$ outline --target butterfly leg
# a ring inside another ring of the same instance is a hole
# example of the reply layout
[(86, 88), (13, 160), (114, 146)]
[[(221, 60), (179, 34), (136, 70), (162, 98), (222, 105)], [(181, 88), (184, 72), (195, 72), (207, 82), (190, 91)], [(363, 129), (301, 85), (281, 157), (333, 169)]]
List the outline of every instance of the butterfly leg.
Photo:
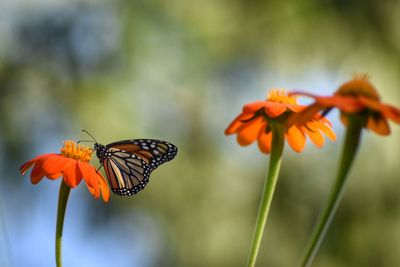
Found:
[(102, 164), (97, 168), (96, 172), (100, 172), (99, 171), (103, 166), (103, 164)]

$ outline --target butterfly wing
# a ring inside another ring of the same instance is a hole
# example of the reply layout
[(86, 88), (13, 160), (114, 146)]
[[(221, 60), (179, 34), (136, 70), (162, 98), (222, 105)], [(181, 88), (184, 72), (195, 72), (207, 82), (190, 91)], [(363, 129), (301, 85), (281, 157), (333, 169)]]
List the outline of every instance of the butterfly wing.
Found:
[(176, 156), (177, 152), (177, 147), (169, 142), (159, 140), (151, 139), (135, 139), (131, 140), (120, 141), (113, 143), (107, 145), (106, 148), (110, 149), (111, 148), (120, 149), (127, 152), (135, 155), (143, 159), (150, 166), (151, 170), (153, 170), (163, 163), (172, 160)]
[(156, 168), (163, 163), (173, 159), (177, 152), (177, 147), (170, 143), (164, 141), (148, 139), (135, 139), (116, 142), (107, 145), (106, 148), (111, 155), (103, 161), (103, 164), (113, 192), (119, 195), (130, 195), (135, 194), (142, 190), (148, 182), (151, 172)]
[(109, 181), (110, 186), (113, 192), (119, 195), (126, 196), (132, 195), (137, 193), (145, 187), (148, 182), (151, 171), (148, 165), (144, 160), (137, 156), (133, 154), (126, 153), (125, 151), (118, 149), (111, 148), (108, 150), (111, 155), (103, 161), (103, 165)]

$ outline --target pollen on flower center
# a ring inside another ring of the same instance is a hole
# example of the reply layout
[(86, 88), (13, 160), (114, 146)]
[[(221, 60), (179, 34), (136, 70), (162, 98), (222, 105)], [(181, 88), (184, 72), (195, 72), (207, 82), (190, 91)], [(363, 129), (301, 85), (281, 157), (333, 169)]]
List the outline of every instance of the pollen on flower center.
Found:
[(288, 95), (288, 93), (283, 89), (273, 89), (268, 93), (267, 97), (267, 101), (275, 102), (285, 104), (297, 104), (297, 101), (295, 97), (293, 96)]
[(335, 95), (350, 96), (364, 96), (371, 99), (379, 101), (380, 97), (373, 85), (369, 82), (368, 75), (366, 74), (354, 74), (353, 79), (347, 82), (340, 86), (340, 88), (336, 91)]
[(61, 154), (66, 157), (71, 158), (85, 162), (86, 162), (90, 161), (92, 153), (92, 149), (89, 148), (89, 147), (78, 144), (78, 146), (75, 142), (68, 140), (64, 142), (64, 146), (61, 149)]

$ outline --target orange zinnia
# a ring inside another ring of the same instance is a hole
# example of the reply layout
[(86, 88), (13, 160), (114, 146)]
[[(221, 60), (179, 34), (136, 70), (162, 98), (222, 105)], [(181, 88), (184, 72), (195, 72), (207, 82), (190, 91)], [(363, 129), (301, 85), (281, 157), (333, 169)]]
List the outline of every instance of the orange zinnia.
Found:
[(45, 176), (50, 179), (53, 180), (57, 179), (62, 176), (65, 183), (71, 188), (75, 187), (84, 179), (91, 194), (97, 199), (101, 194), (105, 202), (109, 201), (110, 193), (107, 184), (104, 178), (93, 166), (88, 163), (91, 158), (92, 150), (88, 147), (80, 145), (76, 145), (73, 141), (65, 141), (60, 154), (46, 154), (36, 157), (22, 165), (19, 170), (23, 176), (29, 168), (33, 167), (31, 174), (31, 182), (36, 185)]
[(390, 105), (382, 103), (379, 95), (374, 87), (369, 81), (367, 75), (355, 75), (352, 80), (349, 81), (340, 86), (333, 96), (326, 96), (322, 97), (307, 93), (301, 92), (293, 93), (296, 95), (302, 95), (311, 97), (315, 99), (315, 103), (312, 104), (300, 113), (293, 115), (289, 122), (301, 122), (303, 123), (314, 117), (317, 112), (324, 110), (323, 114), (325, 115), (334, 107), (338, 108), (341, 112), (341, 121), (346, 125), (348, 125), (348, 115), (358, 113), (366, 116), (365, 127), (381, 135), (386, 135), (390, 134), (390, 128), (388, 123), (388, 119), (400, 124), (400, 109), (394, 107)]
[(336, 140), (336, 134), (332, 131), (330, 122), (325, 118), (319, 115), (315, 114), (304, 124), (294, 123), (286, 127), (288, 117), (292, 114), (302, 111), (305, 107), (297, 104), (296, 98), (287, 94), (284, 90), (279, 90), (275, 89), (268, 93), (267, 100), (254, 102), (244, 105), (242, 113), (234, 119), (225, 131), (226, 135), (237, 133), (237, 141), (241, 146), (245, 146), (251, 144), (257, 139), (259, 148), (263, 153), (270, 153), (271, 149), (272, 133), (272, 126), (275, 124), (282, 124), (285, 128), (285, 136), (287, 141), (293, 150), (297, 152), (301, 152), (306, 144), (306, 135), (318, 147), (322, 147), (324, 143), (324, 134), (331, 140)]

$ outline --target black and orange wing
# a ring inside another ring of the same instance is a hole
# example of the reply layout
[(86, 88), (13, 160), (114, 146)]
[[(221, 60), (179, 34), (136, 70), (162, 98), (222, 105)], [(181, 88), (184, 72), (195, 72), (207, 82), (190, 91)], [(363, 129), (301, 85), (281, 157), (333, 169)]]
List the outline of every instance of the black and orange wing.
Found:
[(108, 150), (111, 156), (105, 159), (102, 163), (104, 167), (111, 188), (113, 192), (119, 195), (127, 196), (135, 194), (144, 189), (149, 180), (151, 170), (148, 164), (144, 160), (137, 156), (133, 154), (127, 153), (122, 150), (112, 148)]
[(111, 148), (120, 149), (124, 151), (135, 155), (143, 159), (150, 166), (151, 170), (153, 170), (163, 163), (172, 160), (176, 156), (177, 152), (177, 147), (169, 142), (159, 140), (151, 139), (135, 139), (131, 140), (128, 140), (116, 142), (107, 145), (106, 148), (111, 149)]
[(131, 140), (121, 141), (109, 144), (106, 147), (111, 156), (105, 159), (102, 163), (104, 167), (111, 187), (113, 192), (119, 195), (127, 196), (135, 194), (144, 189), (149, 180), (150, 175), (153, 170), (163, 163), (172, 160), (175, 156), (177, 152), (177, 147), (170, 143), (163, 141), (148, 139), (135, 139)]

